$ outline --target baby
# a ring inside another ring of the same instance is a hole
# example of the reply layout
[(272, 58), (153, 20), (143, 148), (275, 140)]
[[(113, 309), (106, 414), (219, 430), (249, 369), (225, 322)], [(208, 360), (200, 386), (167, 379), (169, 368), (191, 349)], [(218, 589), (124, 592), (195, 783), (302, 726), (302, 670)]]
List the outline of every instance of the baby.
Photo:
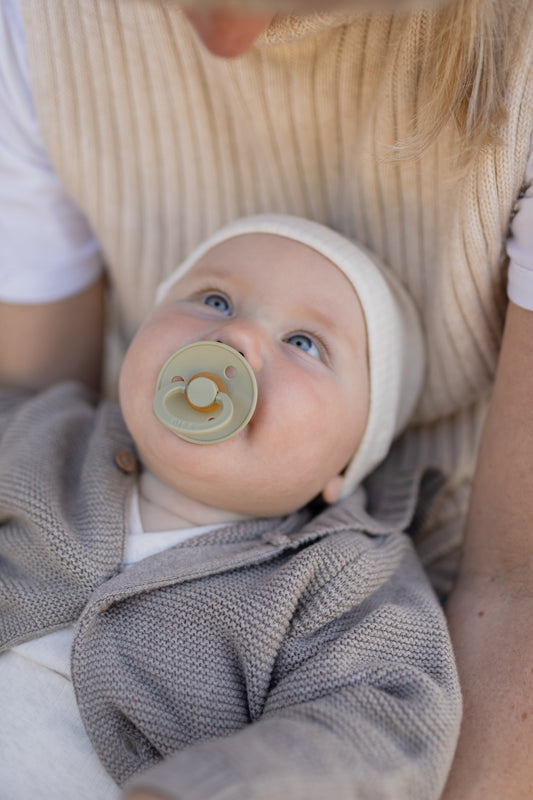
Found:
[[(234, 222), (203, 243), (159, 289), (156, 307), (130, 344), (119, 378), (120, 405), (96, 403), (76, 383), (62, 384), (32, 398), (0, 393), (0, 644), (7, 652), (0, 658), (2, 723), (0, 782), (9, 797), (114, 798), (126, 781), (128, 797), (170, 797), (186, 800), (272, 798), (338, 800), (367, 796), (386, 798), (439, 798), (458, 734), (460, 697), (443, 615), (405, 534), (416, 510), (420, 476), (401, 477), (381, 492), (382, 505), (369, 514), (360, 482), (380, 463), (416, 405), (424, 370), (422, 338), (413, 303), (395, 279), (360, 248), (322, 225), (293, 217), (265, 215)], [(72, 643), (71, 670), (65, 662)]]
[[(302, 507), (320, 492), (329, 503), (348, 493), (384, 458), (395, 435), (405, 424), (419, 395), (424, 368), (422, 340), (416, 313), (404, 290), (360, 249), (337, 233), (309, 221), (290, 217), (262, 216), (244, 219), (225, 228), (198, 248), (159, 289), (159, 305), (138, 333), (128, 351), (120, 376), (120, 405), (144, 466), (164, 484), (179, 488), (179, 508), (186, 498), (221, 510), (256, 516), (278, 516)], [(202, 340), (219, 341), (242, 353), (259, 380), (259, 406), (242, 436), (210, 449), (186, 446), (160, 426), (150, 410), (159, 367), (177, 346)]]

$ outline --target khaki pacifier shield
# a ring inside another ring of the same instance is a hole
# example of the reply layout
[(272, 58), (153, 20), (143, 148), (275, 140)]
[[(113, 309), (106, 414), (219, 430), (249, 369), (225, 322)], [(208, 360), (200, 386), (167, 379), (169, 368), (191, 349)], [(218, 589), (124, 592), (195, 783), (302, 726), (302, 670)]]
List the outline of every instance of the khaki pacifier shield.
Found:
[(184, 347), (174, 353), (164, 364), (158, 376), (153, 404), (153, 410), (158, 420), (167, 428), (186, 441), (201, 444), (214, 444), (232, 437), (245, 427), (253, 415), (257, 399), (257, 386), (254, 373), (245, 358), (231, 347), (217, 342), (202, 341)]

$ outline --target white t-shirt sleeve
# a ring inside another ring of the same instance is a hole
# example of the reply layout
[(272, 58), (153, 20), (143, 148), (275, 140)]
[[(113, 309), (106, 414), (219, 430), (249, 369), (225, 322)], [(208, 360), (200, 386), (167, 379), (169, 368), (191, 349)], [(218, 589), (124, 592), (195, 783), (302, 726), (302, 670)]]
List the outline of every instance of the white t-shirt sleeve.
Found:
[(524, 180), (526, 188), (518, 201), (517, 210), (511, 225), (511, 234), (507, 242), (507, 252), (510, 259), (507, 288), (508, 297), (515, 304), (529, 310), (533, 310), (533, 148), (528, 161)]
[(62, 186), (45, 152), (33, 104), (23, 25), (19, 0), (2, 0), (0, 7), (0, 301), (16, 303), (39, 303), (56, 301), (74, 295), (93, 284), (101, 274), (103, 269), (98, 243), (85, 219)]

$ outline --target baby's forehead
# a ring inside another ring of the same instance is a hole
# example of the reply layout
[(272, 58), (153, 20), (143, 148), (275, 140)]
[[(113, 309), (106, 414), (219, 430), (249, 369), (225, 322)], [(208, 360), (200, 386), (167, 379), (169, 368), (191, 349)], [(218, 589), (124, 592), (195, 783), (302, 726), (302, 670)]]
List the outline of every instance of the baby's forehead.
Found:
[(301, 298), (302, 302), (311, 303), (319, 307), (334, 303), (330, 313), (341, 313), (342, 308), (355, 303), (359, 308), (361, 301), (353, 281), (353, 276), (349, 277), (343, 269), (330, 258), (305, 242), (275, 233), (249, 232), (223, 240), (216, 244), (194, 261), (189, 263), (182, 275), (177, 276), (177, 292), (185, 291), (193, 284), (204, 281), (220, 281), (243, 291), (263, 290), (269, 294), (289, 295), (295, 302)]
[[(259, 231), (235, 235), (217, 243), (189, 265), (183, 275), (178, 276), (178, 280), (183, 280), (189, 275), (212, 271), (224, 275), (253, 273), (260, 267), (268, 268), (270, 274), (274, 271), (287, 280), (291, 279), (291, 269), (300, 266), (315, 271), (329, 272), (334, 271), (342, 275), (344, 280), (348, 282), (352, 290), (356, 292), (353, 282), (335, 261), (304, 241), (285, 235), (274, 233), (267, 233)], [(284, 262), (279, 261), (280, 256)]]

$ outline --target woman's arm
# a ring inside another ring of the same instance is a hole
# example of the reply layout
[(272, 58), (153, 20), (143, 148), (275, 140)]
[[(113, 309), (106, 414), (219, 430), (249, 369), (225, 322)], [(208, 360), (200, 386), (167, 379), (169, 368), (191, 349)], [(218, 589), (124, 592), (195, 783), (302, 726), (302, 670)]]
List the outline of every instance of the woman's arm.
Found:
[(79, 378), (91, 386), (99, 384), (102, 341), (103, 301), (102, 260), (98, 244), (87, 221), (57, 176), (46, 150), (34, 107), (20, 2), (6, 1), (0, 4), (0, 299), (0, 379), (0, 383), (28, 388), (39, 388), (62, 378)]
[(519, 800), (533, 796), (533, 341), (533, 313), (510, 303), (494, 391), (482, 438), (465, 534), (464, 549), (459, 578), (449, 601), (447, 610), (465, 701), (463, 725), (456, 756), (443, 800)]
[(100, 278), (96, 283), (80, 293), (59, 301), (40, 304), (13, 304), (0, 302), (0, 383), (6, 386), (36, 389), (42, 388), (56, 381), (69, 378), (78, 379), (95, 389), (99, 388), (101, 371), (104, 317), (104, 279)]

